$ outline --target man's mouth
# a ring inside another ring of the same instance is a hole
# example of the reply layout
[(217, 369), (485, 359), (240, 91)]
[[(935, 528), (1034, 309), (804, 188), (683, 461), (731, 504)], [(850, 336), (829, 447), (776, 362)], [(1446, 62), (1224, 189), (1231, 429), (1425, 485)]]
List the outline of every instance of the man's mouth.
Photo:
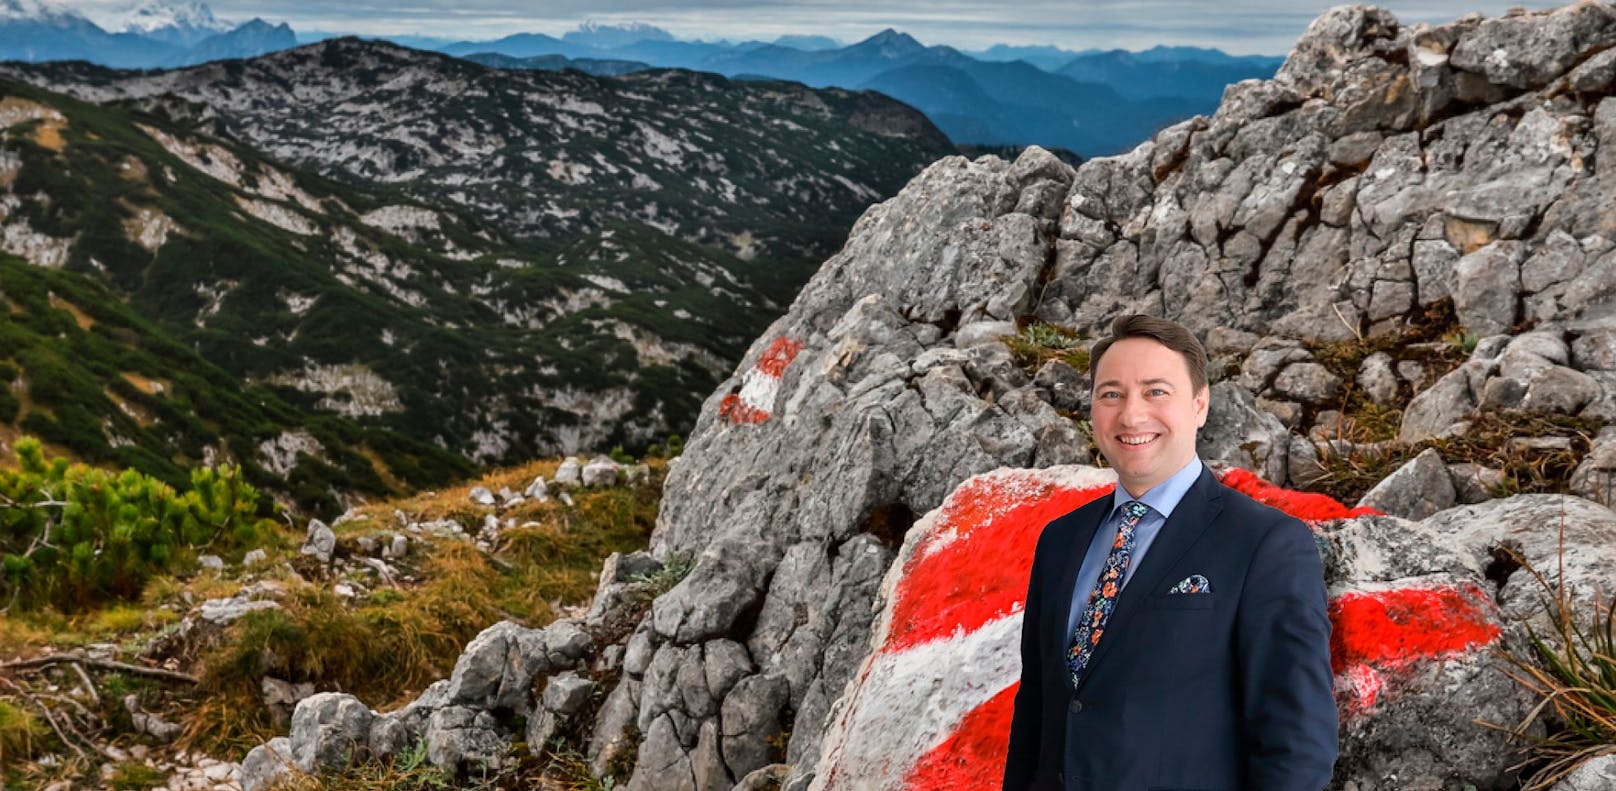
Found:
[(1152, 434), (1147, 435), (1123, 435), (1118, 437), (1119, 442), (1124, 445), (1137, 446), (1146, 444), (1156, 439), (1160, 435)]

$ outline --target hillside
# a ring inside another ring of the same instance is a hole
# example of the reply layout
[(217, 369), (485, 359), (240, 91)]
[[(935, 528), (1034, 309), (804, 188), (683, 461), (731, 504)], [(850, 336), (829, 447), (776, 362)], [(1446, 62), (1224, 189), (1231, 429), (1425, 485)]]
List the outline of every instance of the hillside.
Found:
[[(747, 108), (659, 136), (668, 156), (716, 157), (678, 141), (694, 140), (756, 163), (771, 152), (716, 136), (739, 133), (746, 113), (770, 111), (767, 97), (800, 97), (804, 135), (812, 144), (792, 147), (796, 159), (728, 179), (667, 166), (657, 172), (667, 189), (595, 183), (590, 167), (554, 160), (540, 175), (468, 155), (414, 176), (390, 171), (373, 182), (345, 172), (335, 181), (278, 162), (232, 139), (231, 120), (209, 105), (165, 93), (99, 106), (11, 82), (4, 85), (8, 146), (3, 219), (6, 249), (35, 264), (97, 278), (153, 325), (231, 375), (267, 388), (306, 414), (328, 414), (440, 448), (472, 464), (518, 461), (542, 453), (645, 444), (687, 429), (702, 399), (760, 329), (784, 308), (810, 270), (806, 252), (839, 245), (852, 210), (896, 187), (902, 168), (920, 168), (925, 139), (943, 139), (912, 111), (870, 95), (843, 95), (867, 127), (918, 130), (921, 138), (887, 137), (842, 126), (817, 93), (796, 86), (740, 85), (714, 78), (664, 74), (676, 83), (693, 78)], [(77, 65), (40, 67), (104, 79), (178, 80), (206, 99), (209, 70), (133, 76)], [(590, 140), (597, 168), (614, 157), (649, 163), (644, 137), (622, 142), (601, 126)], [(558, 225), (523, 225), (517, 181), (543, 180), (526, 198), (570, 205), (544, 216)], [(437, 56), (423, 56), (491, 83), (549, 79), (536, 71), (503, 73)], [(565, 136), (578, 116), (559, 108), (552, 117), (525, 116), (522, 134)], [(635, 116), (659, 88), (641, 83), (647, 91), (614, 122), (661, 135)], [(257, 113), (291, 98), (281, 84), (251, 103)], [(504, 198), (466, 205), (464, 191), (496, 189)], [(283, 107), (287, 126), (251, 127), (318, 136), (315, 126), (297, 127)], [(402, 109), (372, 115), (407, 122), (403, 95), (383, 92)], [(375, 141), (372, 157), (341, 164), (358, 168), (393, 148)], [(502, 103), (485, 101), (477, 112), (506, 117)], [(325, 136), (329, 147), (353, 146), (356, 136)], [(582, 97), (529, 96), (573, 107)], [(541, 153), (513, 148), (510, 153), (531, 164)], [(632, 92), (627, 83), (600, 81), (603, 90)], [(634, 197), (656, 196), (634, 217)], [(371, 45), (336, 41), (332, 52)], [(409, 53), (389, 45), (374, 45), (379, 53)], [(562, 82), (594, 79), (571, 71)]]
[(920, 113), (878, 95), (779, 83), (734, 82), (709, 74), (659, 70), (607, 79), (575, 71), (503, 70), (381, 42), (335, 39), (254, 59), (158, 73), (121, 72), (80, 64), (9, 66), (19, 78), (92, 101), (179, 99), (204, 105), (226, 132), (277, 160), (317, 170), (327, 176), (392, 186), (418, 199), (460, 207), (519, 238), (549, 242), (600, 229), (610, 219), (632, 220), (661, 229), (670, 236), (743, 254), (795, 260), (829, 254), (859, 209), (893, 192), (921, 166), (954, 149)]

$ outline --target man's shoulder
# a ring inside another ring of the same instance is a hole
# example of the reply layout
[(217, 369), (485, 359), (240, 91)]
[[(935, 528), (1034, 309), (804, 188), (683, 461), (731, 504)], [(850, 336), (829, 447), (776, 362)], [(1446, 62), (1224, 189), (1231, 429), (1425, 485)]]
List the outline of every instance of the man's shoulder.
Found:
[(1115, 502), (1112, 493), (1107, 493), (1051, 520), (1043, 526), (1038, 542), (1040, 546), (1055, 541), (1070, 539), (1077, 530), (1082, 526), (1098, 520)]
[(1215, 490), (1223, 501), (1219, 520), (1225, 526), (1220, 529), (1250, 532), (1255, 539), (1275, 530), (1307, 530), (1305, 523), (1279, 509), (1256, 500), (1246, 494), (1224, 484), (1211, 475)]

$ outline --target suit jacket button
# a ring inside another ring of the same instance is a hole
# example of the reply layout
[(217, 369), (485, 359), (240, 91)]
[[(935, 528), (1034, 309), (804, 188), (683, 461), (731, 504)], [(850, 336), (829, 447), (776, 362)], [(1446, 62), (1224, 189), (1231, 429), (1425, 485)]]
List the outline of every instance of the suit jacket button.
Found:
[(1073, 699), (1069, 705), (1069, 711), (1072, 713), (1078, 713), (1082, 711), (1083, 705), (1080, 700)]

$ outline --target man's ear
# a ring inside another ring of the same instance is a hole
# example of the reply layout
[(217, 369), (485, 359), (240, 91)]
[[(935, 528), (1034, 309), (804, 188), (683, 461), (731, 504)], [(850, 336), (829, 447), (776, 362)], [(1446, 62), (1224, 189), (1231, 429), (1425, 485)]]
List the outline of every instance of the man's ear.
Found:
[(1194, 397), (1194, 402), (1198, 418), (1197, 423), (1198, 428), (1204, 427), (1209, 413), (1210, 391), (1209, 385), (1201, 387)]

